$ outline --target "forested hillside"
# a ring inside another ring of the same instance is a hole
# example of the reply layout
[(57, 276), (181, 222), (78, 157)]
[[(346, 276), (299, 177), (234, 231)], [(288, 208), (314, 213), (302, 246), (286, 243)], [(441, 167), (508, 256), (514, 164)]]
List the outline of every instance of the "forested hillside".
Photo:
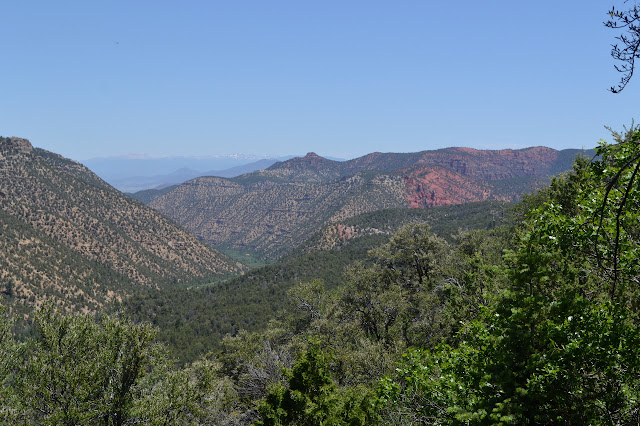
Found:
[(363, 213), (394, 208), (421, 208), (490, 200), (515, 201), (524, 194), (544, 184), (553, 174), (570, 169), (573, 159), (578, 155), (590, 155), (594, 153), (575, 150), (558, 151), (541, 147), (519, 150), (483, 151), (464, 148), (453, 148), (404, 154), (376, 153), (344, 162), (331, 161), (313, 153), (275, 164), (268, 169), (229, 179), (205, 177), (186, 182), (173, 190), (152, 200), (149, 205), (180, 223), (211, 246), (249, 253), (272, 261), (294, 249), (323, 227)]
[(105, 304), (116, 302), (132, 294), (134, 287), (156, 287), (186, 281), (202, 281), (216, 279), (240, 272), (242, 266), (203, 244), (177, 225), (156, 212), (116, 191), (80, 164), (44, 150), (34, 149), (26, 139), (0, 137), (0, 215), (1, 219), (0, 257), (3, 267), (0, 271), (0, 281), (5, 295), (16, 309), (38, 306), (46, 299), (52, 298), (74, 310), (93, 311)]
[[(640, 129), (634, 128), (598, 148), (598, 160), (579, 159), (570, 171), (511, 209), (510, 221), (502, 222), (503, 206), (495, 204), (467, 211), (480, 228), (438, 235), (416, 214), (405, 210), (371, 213), (341, 224), (353, 227), (354, 236), (318, 251), (310, 250), (333, 233), (325, 230), (292, 257), (232, 281), (157, 298), (153, 292), (126, 308), (159, 326), (164, 342), (191, 348), (178, 354), (183, 361), (199, 356), (196, 361), (176, 369), (167, 353), (154, 343), (155, 330), (114, 316), (67, 315), (47, 305), (34, 316), (34, 336), (25, 343), (13, 338), (7, 322), (1, 323), (0, 368), (4, 404), (0, 414), (7, 423), (22, 420), (50, 423), (92, 423), (98, 416), (111, 422), (241, 424), (273, 425), (282, 424), (634, 424), (640, 421), (637, 399), (640, 389), (640, 332), (638, 310), (640, 189), (637, 185), (640, 157)], [(334, 287), (315, 279), (349, 255), (350, 246), (360, 250), (381, 233), (361, 231), (389, 227), (394, 216), (407, 224), (374, 243), (365, 258), (356, 255)], [(427, 220), (461, 217), (449, 206)], [(203, 338), (228, 332), (218, 345)], [(233, 320), (231, 305), (242, 314)]]
[(464, 205), (436, 207), (431, 209), (404, 209), (388, 210), (357, 216), (348, 220), (344, 226), (354, 230), (349, 239), (336, 236), (334, 225), (326, 228), (297, 250), (279, 261), (253, 270), (224, 282), (188, 289), (170, 289), (143, 292), (123, 302), (123, 309), (132, 319), (152, 323), (160, 328), (159, 339), (167, 344), (181, 361), (190, 361), (208, 350), (221, 347), (223, 337), (228, 334), (235, 335), (242, 330), (253, 332), (262, 330), (287, 307), (287, 292), (298, 284), (314, 281), (320, 283), (323, 289), (334, 290), (343, 287), (348, 278), (348, 268), (358, 262), (371, 263), (368, 252), (383, 244), (402, 227), (409, 225), (428, 224), (433, 232), (449, 242), (462, 238), (469, 231), (495, 229), (498, 234), (508, 219), (507, 204), (496, 202), (482, 202)]
[(383, 175), (367, 176), (357, 175), (347, 179), (330, 183), (258, 183), (247, 186), (220, 178), (199, 178), (181, 185), (169, 193), (159, 197), (150, 203), (151, 207), (179, 222), (209, 245), (244, 250), (256, 253), (273, 260), (300, 244), (314, 232), (331, 221), (378, 209), (400, 207), (405, 206), (402, 179)]
[[(540, 146), (524, 149), (482, 150), (459, 147), (409, 153), (373, 153), (347, 161), (333, 161), (311, 152), (235, 178), (201, 177), (171, 188), (125, 196), (78, 162), (32, 146), (28, 139), (0, 136), (0, 425), (218, 425), (223, 426), (640, 425), (640, 126), (632, 122), (605, 142), (596, 128), (604, 120), (617, 122), (635, 106), (633, 93), (614, 106), (591, 81), (610, 78), (589, 52), (600, 42), (590, 23), (603, 17), (600, 6), (584, 2), (437, 5), (425, 2), (356, 5), (340, 2), (223, 4), (162, 2), (153, 8), (116, 0), (105, 7), (17, 2), (2, 8), (5, 34), (2, 125), (32, 133), (49, 145), (79, 155), (112, 155), (123, 148), (131, 152), (118, 158), (137, 175), (143, 165), (188, 161), (236, 160), (255, 150), (321, 149), (334, 154), (377, 149), (412, 149), (424, 140), (494, 146), (508, 143), (570, 145), (600, 141), (594, 150), (556, 150)], [(603, 25), (616, 33), (610, 52), (621, 80), (609, 92), (627, 92), (640, 56), (640, 0), (625, 1), (607, 10)], [(130, 187), (145, 187), (136, 177)]]

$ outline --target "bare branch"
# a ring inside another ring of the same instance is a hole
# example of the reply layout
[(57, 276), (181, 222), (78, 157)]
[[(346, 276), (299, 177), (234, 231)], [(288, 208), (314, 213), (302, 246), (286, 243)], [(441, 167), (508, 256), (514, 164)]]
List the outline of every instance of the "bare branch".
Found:
[(604, 23), (605, 27), (618, 30), (626, 31), (616, 38), (620, 43), (622, 47), (618, 44), (612, 45), (611, 55), (615, 60), (623, 62), (621, 65), (614, 65), (615, 70), (623, 74), (619, 83), (617, 86), (612, 86), (609, 90), (614, 93), (618, 93), (622, 91), (633, 77), (635, 66), (635, 60), (640, 57), (640, 8), (635, 4), (631, 9), (624, 11), (618, 10), (613, 7), (609, 12), (610, 19)]

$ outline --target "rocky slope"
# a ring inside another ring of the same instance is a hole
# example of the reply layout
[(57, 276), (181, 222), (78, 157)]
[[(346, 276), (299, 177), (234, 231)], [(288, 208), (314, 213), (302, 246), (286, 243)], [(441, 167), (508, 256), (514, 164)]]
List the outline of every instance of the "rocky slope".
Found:
[(208, 245), (241, 249), (276, 257), (297, 246), (313, 232), (326, 223), (369, 211), (402, 206), (406, 203), (403, 189), (404, 183), (402, 177), (382, 175), (368, 176), (357, 175), (332, 182), (292, 182), (282, 183), (264, 182), (244, 185), (227, 179), (209, 177), (192, 180), (151, 202), (150, 206), (179, 221)]
[(206, 177), (192, 180), (153, 200), (149, 205), (180, 223), (209, 245), (249, 251), (273, 259), (293, 249), (322, 227), (362, 213), (391, 208), (441, 206), (488, 200), (512, 201), (547, 181), (552, 174), (569, 169), (578, 150), (557, 151), (543, 146), (519, 150), (484, 151), (466, 148), (453, 148), (415, 153), (374, 153), (344, 162), (331, 161), (313, 153), (275, 164), (268, 169), (229, 179)]
[(239, 272), (242, 266), (206, 246), (173, 222), (153, 210), (113, 189), (81, 164), (40, 149), (34, 149), (27, 139), (0, 137), (0, 216), (2, 220), (0, 230), (0, 291), (23, 304), (38, 304), (50, 296), (72, 309), (89, 310), (126, 296), (137, 286), (155, 287), (193, 280), (207, 280)]
[[(360, 239), (374, 237), (376, 241), (385, 241), (402, 227), (411, 224), (428, 223), (431, 227), (431, 231), (443, 238), (451, 241), (458, 232), (479, 229), (492, 229), (498, 226), (510, 223), (511, 217), (509, 210), (511, 203), (492, 200), (434, 207), (430, 208), (403, 208), (378, 210), (358, 215), (329, 224), (314, 234), (284, 259), (304, 253), (341, 249)], [(363, 260), (367, 253), (362, 253)]]

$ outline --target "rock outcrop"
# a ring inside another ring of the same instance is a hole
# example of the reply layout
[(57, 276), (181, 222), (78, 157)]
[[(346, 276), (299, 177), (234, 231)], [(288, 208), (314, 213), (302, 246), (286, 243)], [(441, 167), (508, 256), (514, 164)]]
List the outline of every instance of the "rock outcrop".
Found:
[(33, 147), (28, 139), (20, 138), (16, 137), (2, 138), (0, 136), (0, 151), (3, 151), (7, 153), (19, 153), (28, 154), (33, 152)]

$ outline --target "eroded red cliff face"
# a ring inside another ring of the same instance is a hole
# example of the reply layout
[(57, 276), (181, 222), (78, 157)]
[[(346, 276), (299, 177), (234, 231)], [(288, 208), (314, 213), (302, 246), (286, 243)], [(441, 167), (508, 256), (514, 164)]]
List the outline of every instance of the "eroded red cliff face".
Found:
[(544, 147), (535, 147), (524, 150), (513, 150), (483, 151), (470, 148), (452, 148), (447, 150), (424, 153), (418, 164), (404, 171), (406, 196), (409, 207), (415, 208), (457, 204), (492, 199), (510, 201), (510, 197), (503, 191), (497, 191), (492, 182), (526, 177), (531, 178), (543, 176), (547, 173), (551, 163), (557, 159), (558, 151)]
[(405, 176), (405, 185), (408, 207), (419, 208), (466, 203), (467, 202), (482, 201), (490, 198), (505, 199), (501, 197), (493, 197), (493, 192), (490, 186), (457, 172), (440, 167), (432, 167), (425, 170), (416, 170)]

